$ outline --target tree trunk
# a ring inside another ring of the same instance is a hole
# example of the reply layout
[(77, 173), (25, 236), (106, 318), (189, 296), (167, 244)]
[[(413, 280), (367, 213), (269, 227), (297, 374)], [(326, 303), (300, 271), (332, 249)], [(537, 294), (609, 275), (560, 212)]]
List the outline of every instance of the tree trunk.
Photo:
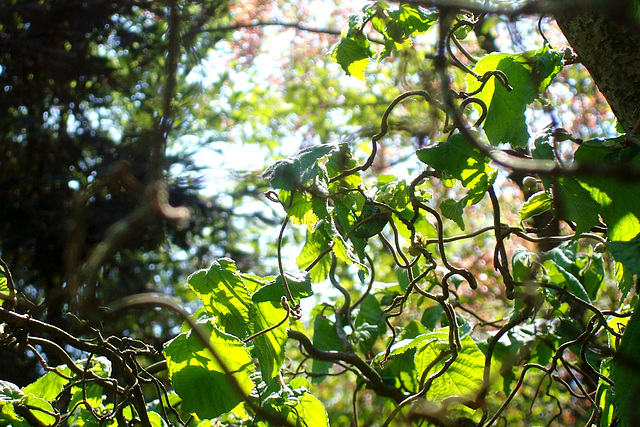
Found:
[(596, 84), (607, 100), (623, 129), (630, 133), (640, 118), (640, 27), (635, 20), (634, 1), (615, 0), (613, 1), (603, 1), (603, 8), (587, 10), (580, 10), (570, 13), (556, 15), (555, 18), (561, 30), (579, 57), (580, 62), (586, 67)]

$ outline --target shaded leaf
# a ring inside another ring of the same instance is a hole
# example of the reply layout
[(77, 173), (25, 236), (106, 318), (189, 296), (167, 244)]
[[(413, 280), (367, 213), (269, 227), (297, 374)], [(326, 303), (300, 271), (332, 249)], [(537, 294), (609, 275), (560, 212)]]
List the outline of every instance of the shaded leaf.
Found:
[(560, 209), (559, 214), (562, 218), (576, 223), (576, 229), (575, 231), (577, 235), (586, 232), (599, 223), (599, 215), (598, 217), (599, 206), (591, 197), (590, 193), (574, 178), (568, 177), (561, 177), (557, 179), (554, 195), (558, 198)]
[(463, 209), (465, 204), (464, 198), (462, 201), (458, 201), (451, 199), (446, 199), (440, 203), (440, 209), (444, 217), (454, 221), (458, 226), (461, 230), (465, 230), (465, 226), (463, 216)]
[(640, 276), (640, 233), (628, 242), (617, 241), (609, 242), (606, 245), (609, 250), (617, 261), (621, 263), (625, 268), (631, 274)]
[(434, 146), (417, 150), (416, 154), (420, 160), (435, 169), (444, 172), (461, 181), (462, 185), (469, 189), (463, 203), (467, 206), (478, 203), (495, 180), (498, 171), (489, 165), (489, 160), (461, 134), (454, 134), (445, 141), (439, 143)]
[[(335, 323), (321, 314), (315, 316), (314, 324), (313, 337), (312, 342), (315, 347), (321, 350), (327, 350), (344, 351), (344, 347), (342, 341), (337, 335)], [(312, 363), (312, 372), (315, 374), (323, 374), (328, 373), (333, 365), (333, 362), (322, 361), (314, 359)]]
[(332, 144), (324, 144), (306, 148), (302, 150), (295, 155), (278, 161), (264, 171), (263, 176), (269, 183), (272, 188), (280, 189), (291, 191), (312, 187), (319, 191), (326, 191), (326, 170), (318, 164), (318, 161), (327, 156), (339, 147)]
[[(290, 273), (285, 273), (287, 284), (292, 295), (297, 304), (301, 299), (313, 295), (311, 284), (310, 276), (308, 272)], [(273, 282), (266, 285), (261, 288), (252, 295), (252, 301), (256, 303), (270, 302), (280, 307), (280, 301), (283, 296), (287, 296), (281, 276), (279, 274)]]

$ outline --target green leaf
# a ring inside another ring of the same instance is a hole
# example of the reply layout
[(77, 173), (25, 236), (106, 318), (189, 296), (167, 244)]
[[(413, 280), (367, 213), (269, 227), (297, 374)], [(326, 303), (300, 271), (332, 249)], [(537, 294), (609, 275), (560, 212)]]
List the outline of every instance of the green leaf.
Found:
[[(299, 268), (304, 269), (308, 268), (323, 252), (329, 248), (329, 244), (333, 240), (327, 231), (326, 222), (321, 220), (316, 226), (314, 231), (307, 230), (306, 237), (306, 241), (299, 256), (295, 259)], [(327, 278), (330, 268), (331, 262), (331, 258), (327, 252), (321, 260), (317, 262), (313, 268), (309, 271), (310, 275), (310, 280), (315, 283), (321, 282)]]
[[(482, 387), (485, 358), (484, 354), (479, 350), (476, 344), (470, 336), (466, 336), (461, 339), (462, 346), (455, 360), (442, 375), (436, 378), (427, 392), (426, 398), (431, 401), (439, 401), (450, 396), (457, 396), (467, 398), (474, 398)], [(420, 378), (425, 377), (439, 371), (443, 367), (448, 355), (433, 365), (433, 362), (443, 350), (449, 350), (448, 333), (444, 332), (437, 332), (439, 338), (417, 347), (415, 358), (415, 364), (417, 373)]]
[[(321, 350), (327, 350), (344, 351), (344, 346), (336, 331), (335, 323), (321, 314), (315, 316), (313, 336), (312, 342), (315, 347)], [(322, 361), (314, 359), (312, 365), (312, 372), (315, 374), (328, 374), (333, 364), (332, 362)]]
[[(327, 413), (322, 403), (303, 386), (294, 388), (294, 384), (299, 383), (301, 378), (296, 378), (289, 384), (292, 389), (284, 389), (272, 394), (265, 399), (262, 405), (264, 410), (279, 415), (287, 420), (292, 426), (309, 426), (328, 427), (329, 425)], [(256, 425), (262, 427), (270, 427), (272, 426), (258, 417)]]
[[(579, 178), (580, 184), (590, 193), (591, 197), (599, 206), (598, 212), (606, 225), (608, 237), (613, 241), (629, 241), (640, 233), (640, 197), (629, 197), (633, 194), (640, 194), (640, 185), (637, 181), (621, 180), (614, 177), (590, 176), (586, 175)], [(615, 139), (586, 141), (579, 147), (574, 156), (574, 160), (579, 163), (599, 165), (605, 163), (622, 166), (629, 164), (640, 165), (639, 148), (633, 144), (627, 147), (619, 144), (620, 137)]]
[(465, 200), (458, 201), (451, 199), (446, 199), (440, 203), (440, 209), (443, 216), (455, 222), (461, 230), (465, 231), (465, 226), (463, 216), (463, 209), (465, 204)]
[(310, 189), (321, 192), (327, 193), (327, 177), (326, 169), (317, 162), (329, 155), (334, 151), (339, 149), (337, 145), (333, 144), (324, 144), (322, 145), (314, 146), (303, 149), (294, 156), (284, 159), (278, 161), (264, 171), (263, 176), (269, 183), (272, 188), (293, 191), (303, 189)]
[(34, 382), (23, 389), (24, 393), (30, 394), (37, 397), (50, 401), (54, 400), (62, 391), (62, 388), (69, 383), (68, 379), (63, 377), (62, 375), (69, 377), (71, 376), (71, 372), (69, 368), (63, 365), (64, 366), (59, 366), (53, 371), (48, 372)]
[(576, 223), (576, 234), (579, 235), (584, 232), (588, 232), (591, 228), (599, 223), (599, 215), (598, 217), (599, 205), (591, 197), (590, 193), (575, 178), (567, 177), (561, 177), (557, 179), (554, 196), (558, 198), (559, 210), (558, 214), (562, 218)]
[(295, 192), (293, 196), (293, 202), (290, 201), (290, 192), (282, 191), (280, 195), (285, 205), (289, 206), (286, 210), (287, 214), (294, 224), (299, 225), (305, 225), (309, 229), (313, 229), (320, 220), (330, 220), (327, 205), (327, 197), (318, 198), (307, 192)]
[(6, 276), (1, 272), (0, 273), (0, 293), (1, 293), (7, 296), (7, 297), (11, 295), (10, 290), (8, 284), (8, 280)]
[(354, 324), (358, 341), (359, 348), (365, 355), (371, 350), (377, 339), (386, 330), (385, 315), (377, 299), (374, 295), (368, 294), (360, 304), (358, 313), (356, 316)]
[[(292, 273), (286, 273), (285, 275), (289, 289), (296, 303), (299, 303), (300, 299), (313, 295), (310, 276), (308, 272)], [(271, 302), (280, 306), (280, 301), (283, 296), (287, 296), (281, 276), (279, 274), (274, 281), (262, 287), (253, 294), (251, 300), (256, 303)]]
[(396, 19), (400, 23), (407, 34), (413, 36), (419, 35), (424, 33), (431, 28), (438, 18), (438, 14), (435, 12), (426, 12), (423, 8), (412, 6), (405, 4), (400, 4), (397, 14), (394, 12), (390, 13), (391, 17)]
[(611, 363), (611, 378), (614, 383), (613, 401), (616, 416), (621, 419), (621, 426), (635, 426), (640, 425), (640, 413), (637, 406), (637, 396), (640, 395), (640, 376), (638, 372), (638, 366), (640, 366), (640, 352), (637, 351), (640, 346), (640, 311), (637, 305), (626, 327), (617, 351)]
[(425, 326), (428, 331), (432, 331), (436, 328), (440, 321), (444, 312), (444, 308), (440, 304), (436, 304), (424, 310), (421, 319), (421, 324)]
[(350, 15), (348, 27), (343, 32), (340, 42), (334, 48), (331, 55), (332, 59), (340, 65), (347, 75), (355, 77), (364, 81), (364, 72), (370, 60), (376, 54), (370, 47), (370, 43), (366, 36), (362, 33), (363, 23), (362, 17), (355, 15)]
[(53, 426), (57, 424), (57, 418), (51, 414), (56, 412), (50, 402), (41, 398), (37, 397), (33, 395), (25, 395), (25, 405), (28, 405), (29, 409), (28, 409), (34, 417), (38, 419), (43, 425), (48, 426)]
[(598, 292), (604, 283), (605, 276), (606, 276), (604, 259), (600, 253), (592, 252), (588, 254), (582, 254), (577, 257), (575, 261), (575, 265), (579, 270), (579, 275), (581, 282), (587, 291), (589, 297), (592, 301), (596, 300)]
[[(358, 166), (357, 162), (353, 157), (350, 144), (346, 143), (338, 144), (338, 149), (333, 151), (329, 156), (325, 165), (328, 176), (330, 179), (340, 174), (346, 170), (352, 169)], [(353, 173), (330, 184), (330, 192), (333, 193), (341, 189), (356, 189), (363, 182), (359, 173)]]
[[(601, 378), (599, 380), (596, 397), (596, 401), (601, 411), (599, 427), (607, 427), (611, 425), (614, 415), (614, 410), (613, 387)], [(600, 367), (600, 374), (607, 378), (610, 378), (611, 364), (611, 358), (602, 360)]]
[[(509, 143), (513, 147), (521, 147), (526, 145), (529, 139), (525, 116), (526, 107), (544, 92), (555, 76), (562, 68), (562, 53), (545, 46), (539, 50), (515, 54), (496, 53), (485, 56), (476, 64), (474, 71), (481, 75), (489, 71), (502, 71), (508, 79), (509, 85), (514, 89), (509, 91), (494, 77), (490, 77), (481, 92), (475, 96), (484, 102), (487, 107), (487, 115), (482, 127), (493, 146), (502, 143)], [(468, 92), (473, 92), (480, 88), (481, 82), (473, 76), (469, 74), (466, 79)]]
[(11, 382), (3, 380), (0, 380), (0, 406), (6, 404), (19, 403), (24, 396), (24, 392), (15, 384)]
[(389, 221), (388, 215), (383, 215), (383, 213), (378, 206), (371, 203), (365, 203), (360, 215), (355, 222), (359, 223), (369, 218), (372, 218), (363, 223), (351, 233), (356, 237), (363, 238), (369, 238), (381, 232)]
[(634, 238), (627, 242), (621, 242), (617, 241), (613, 242), (608, 242), (606, 245), (609, 250), (617, 261), (621, 263), (624, 267), (631, 274), (640, 276), (640, 233), (634, 237)]
[[(286, 321), (276, 328), (271, 330), (256, 337), (253, 341), (255, 348), (263, 381), (269, 386), (272, 381), (277, 375), (280, 370), (285, 358), (284, 348), (287, 338), (287, 331), (290, 321), (288, 318)], [(281, 307), (279, 298), (277, 304), (270, 301), (258, 303), (252, 306), (251, 314), (252, 324), (252, 329), (254, 333), (265, 330), (270, 327), (282, 321), (285, 317), (286, 311)]]
[[(357, 264), (361, 269), (366, 270), (366, 266), (360, 262), (358, 260), (337, 230), (333, 222), (329, 222), (322, 220), (317, 223), (315, 230), (312, 232), (307, 231), (307, 238), (304, 246), (300, 254), (296, 260), (298, 266), (303, 269), (307, 268), (324, 252), (332, 245), (332, 250), (337, 258), (349, 264)], [(331, 258), (327, 252), (323, 257), (310, 271), (311, 281), (315, 283), (320, 282), (326, 279), (330, 268)]]
[(224, 332), (243, 338), (248, 334), (249, 308), (251, 304), (251, 298), (242, 278), (236, 268), (234, 261), (227, 258), (215, 260), (208, 270), (200, 270), (190, 276), (188, 280), (190, 287), (203, 302), (205, 310), (216, 318), (217, 324)]
[(494, 349), (493, 357), (501, 366), (500, 372), (503, 378), (503, 389), (508, 395), (511, 391), (511, 388), (516, 378), (514, 373), (517, 369), (518, 361), (526, 358), (530, 363), (539, 363), (545, 366), (551, 358), (553, 354), (550, 347), (554, 343), (558, 341), (552, 323), (542, 319), (537, 319), (531, 323), (515, 326), (500, 338)]
[(575, 296), (586, 302), (591, 303), (591, 300), (581, 282), (572, 274), (552, 260), (546, 260), (543, 264), (545, 271), (545, 276), (543, 280), (547, 283), (555, 284), (568, 290)]
[[(419, 335), (416, 337), (404, 339), (397, 342), (392, 346), (388, 356), (393, 357), (405, 353), (422, 345), (423, 346), (435, 341), (440, 340), (443, 344), (448, 344), (448, 334), (444, 334), (439, 331), (426, 334)], [(372, 362), (380, 363), (385, 355), (385, 351), (375, 356)]]
[(512, 259), (513, 279), (517, 281), (523, 282), (531, 279), (533, 263), (537, 255), (526, 248), (519, 245), (515, 250)]
[[(176, 392), (182, 400), (182, 407), (185, 412), (197, 414), (202, 419), (214, 418), (231, 410), (244, 399), (231, 384), (223, 369), (199, 338), (192, 330), (180, 334), (172, 340), (165, 344), (164, 352), (171, 381)], [(254, 386), (250, 377), (254, 370), (254, 364), (244, 344), (236, 337), (225, 333), (217, 329), (211, 321), (198, 324), (209, 338), (209, 342), (246, 395), (250, 393)]]
[(467, 206), (477, 203), (481, 200), (488, 189), (493, 183), (497, 174), (497, 170), (491, 167), (488, 159), (461, 134), (453, 134), (445, 142), (440, 142), (434, 146), (417, 150), (416, 154), (420, 160), (435, 169), (446, 173), (459, 180), (469, 190), (464, 200)]
[(520, 211), (519, 217), (520, 221), (525, 221), (528, 219), (547, 211), (551, 209), (553, 205), (553, 201), (549, 195), (546, 191), (540, 191), (533, 194), (525, 201)]

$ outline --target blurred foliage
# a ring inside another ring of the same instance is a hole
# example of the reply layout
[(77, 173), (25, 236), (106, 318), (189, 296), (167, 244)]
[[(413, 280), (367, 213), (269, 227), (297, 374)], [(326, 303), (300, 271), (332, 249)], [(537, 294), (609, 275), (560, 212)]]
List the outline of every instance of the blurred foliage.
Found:
[[(637, 424), (630, 397), (638, 390), (636, 291), (640, 208), (636, 200), (638, 145), (634, 135), (617, 135), (614, 117), (585, 69), (575, 63), (552, 19), (535, 9), (514, 20), (503, 2), (472, 3), (457, 11), (376, 1), (363, 5), (325, 1), (61, 1), (12, 0), (0, 5), (0, 224), (2, 320), (0, 366), (17, 366), (2, 373), (0, 421), (16, 425), (329, 425), (438, 425)], [(189, 208), (190, 217), (172, 218), (168, 208), (138, 224), (126, 221), (143, 208), (158, 177), (153, 152), (163, 144), (161, 181), (168, 186), (168, 205)], [(81, 275), (105, 246), (110, 250), (95, 279)], [(122, 225), (128, 234), (122, 242), (111, 239)], [(179, 302), (149, 292), (178, 295)]]

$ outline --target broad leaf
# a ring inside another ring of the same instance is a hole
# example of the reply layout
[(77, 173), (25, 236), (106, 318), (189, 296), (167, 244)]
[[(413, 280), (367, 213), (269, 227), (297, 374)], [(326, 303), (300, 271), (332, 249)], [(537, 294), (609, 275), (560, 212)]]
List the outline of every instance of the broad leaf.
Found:
[[(267, 397), (262, 405), (264, 410), (268, 412), (277, 414), (284, 418), (293, 426), (309, 426), (328, 427), (329, 423), (327, 414), (323, 404), (314, 396), (309, 392), (306, 386), (295, 387), (297, 384), (302, 382), (297, 378), (290, 382), (291, 388), (283, 389)], [(256, 420), (256, 426), (269, 427), (272, 425), (262, 420), (258, 417)]]
[(561, 218), (575, 222), (577, 235), (586, 232), (599, 223), (599, 219), (598, 215), (599, 205), (592, 199), (590, 194), (575, 178), (567, 177), (561, 177), (557, 179), (554, 194), (558, 199), (560, 210), (559, 214)]
[[(427, 399), (433, 401), (439, 401), (450, 396), (457, 396), (467, 398), (474, 398), (482, 386), (485, 357), (470, 336), (466, 336), (461, 339), (462, 347), (459, 351), (455, 360), (444, 373), (433, 381), (426, 395)], [(449, 349), (448, 332), (438, 332), (440, 338), (417, 347), (415, 358), (416, 371), (419, 378), (425, 378), (439, 371), (443, 367), (448, 355), (433, 365), (433, 361), (440, 355), (441, 351)]]
[[(599, 380), (596, 397), (596, 402), (598, 405), (601, 412), (599, 427), (606, 427), (610, 426), (613, 420), (615, 410), (613, 394), (614, 390), (612, 386), (601, 378)], [(600, 365), (600, 374), (607, 378), (610, 378), (611, 364), (611, 357), (602, 361)]]
[(339, 148), (335, 145), (331, 144), (324, 144), (322, 145), (314, 146), (303, 149), (294, 156), (284, 159), (278, 161), (264, 171), (263, 176), (273, 188), (291, 191), (303, 189), (309, 189), (320, 192), (326, 193), (327, 178), (325, 169), (317, 162)]
[[(585, 175), (580, 178), (580, 183), (590, 194), (599, 207), (598, 212), (607, 226), (609, 239), (613, 241), (629, 241), (640, 233), (640, 197), (630, 197), (630, 195), (640, 194), (640, 183), (635, 181), (621, 180), (614, 177), (591, 176)], [(627, 164), (640, 165), (639, 148), (632, 143), (628, 148), (618, 144), (619, 138), (608, 140), (595, 140), (585, 141), (576, 152), (574, 156), (575, 161), (582, 164), (592, 164), (597, 165), (605, 163), (612, 165), (618, 165), (622, 167)]]
[(374, 56), (374, 52), (370, 47), (370, 43), (366, 36), (362, 33), (363, 22), (361, 17), (357, 15), (350, 15), (348, 27), (343, 33), (341, 40), (334, 48), (332, 52), (332, 59), (340, 65), (347, 75), (355, 77), (364, 81), (364, 72), (370, 60)]
[[(313, 295), (310, 277), (307, 272), (302, 272), (298, 273), (285, 273), (286, 281), (289, 289), (296, 303), (299, 303), (300, 299)], [(253, 294), (251, 300), (256, 303), (269, 302), (280, 305), (280, 301), (283, 296), (287, 296), (281, 276), (277, 276), (274, 281), (262, 287)]]
[(356, 335), (358, 339), (358, 344), (361, 351), (366, 354), (371, 350), (377, 339), (386, 330), (385, 315), (378, 301), (374, 295), (369, 294), (360, 304), (358, 313), (355, 319), (354, 325), (356, 329)]
[[(508, 83), (513, 89), (509, 91), (493, 77), (489, 78), (482, 91), (475, 96), (484, 102), (487, 107), (487, 115), (482, 127), (493, 146), (502, 143), (508, 143), (515, 147), (521, 147), (526, 145), (529, 139), (525, 116), (526, 107), (544, 92), (555, 76), (562, 68), (562, 53), (545, 46), (539, 50), (516, 54), (495, 53), (485, 56), (476, 64), (474, 71), (482, 76), (489, 71), (502, 71), (508, 79)], [(473, 92), (480, 88), (481, 82), (472, 75), (467, 75), (467, 91)]]
[(56, 368), (56, 370), (48, 372), (37, 380), (23, 389), (24, 393), (30, 394), (48, 401), (52, 401), (61, 393), (64, 386), (69, 383), (68, 379), (63, 377), (63, 375), (68, 377), (71, 376), (71, 372), (69, 368), (63, 365)]
[(440, 209), (443, 216), (455, 222), (461, 230), (465, 231), (465, 226), (463, 216), (463, 209), (465, 204), (465, 200), (458, 201), (451, 199), (446, 199), (440, 203)]
[(469, 206), (480, 202), (489, 188), (495, 181), (497, 170), (489, 166), (489, 160), (477, 149), (461, 134), (454, 134), (445, 141), (430, 147), (417, 150), (416, 153), (419, 159), (436, 170), (444, 172), (457, 179), (468, 189), (466, 196), (458, 202), (448, 201), (440, 206), (444, 215), (448, 218), (453, 220), (464, 230), (464, 224), (460, 210), (465, 206)]
[(575, 296), (586, 302), (591, 302), (591, 301), (584, 287), (576, 277), (552, 260), (546, 260), (543, 264), (545, 271), (545, 275), (543, 279), (546, 283), (550, 283), (568, 290)]
[[(182, 400), (182, 409), (188, 413), (194, 413), (203, 419), (214, 418), (229, 411), (242, 402), (243, 398), (231, 384), (231, 379), (225, 374), (224, 370), (197, 335), (192, 331), (179, 334), (172, 340), (165, 344), (164, 352), (171, 381), (176, 392)], [(225, 333), (217, 329), (211, 321), (198, 324), (209, 338), (209, 342), (244, 393), (248, 396), (254, 385), (251, 379), (254, 368), (253, 362), (244, 344), (236, 337)]]
[(188, 280), (190, 287), (203, 302), (205, 310), (216, 318), (217, 324), (224, 332), (243, 338), (248, 334), (249, 308), (251, 304), (251, 299), (248, 290), (245, 286), (242, 278), (237, 270), (234, 262), (226, 257), (213, 262), (209, 270), (201, 270), (191, 275)]
[(606, 245), (616, 260), (621, 263), (630, 274), (636, 275), (640, 276), (640, 234), (639, 234), (627, 242), (608, 242)]
[(522, 246), (518, 246), (515, 250), (512, 259), (513, 280), (523, 282), (532, 279), (533, 267), (533, 263), (537, 255), (526, 248)]
[(521, 221), (525, 221), (528, 219), (547, 211), (551, 209), (553, 205), (553, 201), (550, 196), (546, 191), (539, 191), (528, 198), (523, 205), (520, 211), (519, 217)]
[(1, 272), (0, 273), (0, 293), (1, 293), (7, 296), (7, 297), (10, 296), (10, 290), (8, 284), (8, 280), (6, 276)]
[(283, 200), (283, 202), (287, 208), (286, 210), (287, 214), (294, 224), (299, 225), (305, 225), (309, 229), (313, 229), (320, 220), (329, 220), (329, 214), (327, 204), (327, 198), (323, 198), (315, 197), (308, 192), (293, 192), (293, 201), (290, 201), (291, 193), (284, 190), (280, 192), (280, 196)]
[[(321, 350), (325, 350), (344, 351), (344, 346), (337, 333), (335, 323), (321, 314), (315, 316), (313, 336), (312, 342), (315, 347)], [(328, 373), (333, 365), (333, 363), (314, 359), (312, 365), (312, 372), (315, 374), (323, 374)]]
[(615, 414), (621, 421), (621, 426), (635, 426), (640, 425), (640, 413), (637, 406), (637, 398), (640, 393), (640, 376), (638, 370), (640, 363), (640, 352), (637, 351), (640, 346), (640, 311), (637, 305), (626, 327), (617, 351), (611, 363), (611, 378), (614, 382), (613, 403), (615, 407)]
[[(287, 330), (289, 326), (289, 319), (276, 328), (261, 334), (253, 340), (263, 380), (268, 386), (277, 375), (280, 370), (285, 358), (284, 349), (287, 338)], [(280, 301), (279, 298), (277, 304), (269, 301), (257, 303), (252, 306), (251, 315), (251, 321), (252, 329), (255, 333), (263, 331), (280, 322), (285, 318), (286, 311), (280, 307)]]

